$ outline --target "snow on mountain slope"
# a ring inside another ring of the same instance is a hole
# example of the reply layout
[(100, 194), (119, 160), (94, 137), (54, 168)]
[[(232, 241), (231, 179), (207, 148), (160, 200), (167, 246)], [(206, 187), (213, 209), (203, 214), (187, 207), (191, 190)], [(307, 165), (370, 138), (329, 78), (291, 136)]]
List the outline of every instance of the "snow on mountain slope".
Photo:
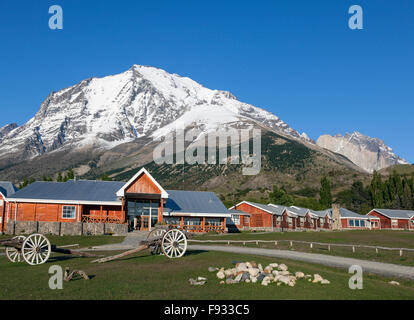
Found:
[(343, 136), (339, 134), (335, 135), (336, 136), (325, 135), (320, 136), (317, 141), (317, 145), (345, 156), (357, 165), (367, 171), (372, 172), (375, 170), (379, 170), (395, 164), (407, 164), (407, 161), (395, 155), (391, 148), (386, 145), (382, 140), (364, 135), (358, 132), (354, 132), (354, 133)]
[(209, 89), (188, 78), (169, 73), (157, 68), (135, 65), (130, 69), (120, 74), (100, 78), (93, 78), (85, 80), (71, 87), (52, 93), (47, 97), (34, 117), (22, 126), (6, 131), (0, 139), (0, 157), (4, 158), (18, 154), (22, 160), (64, 148), (80, 148), (86, 146), (108, 149), (141, 137), (160, 137), (175, 129), (174, 121), (179, 120), (184, 122), (186, 126), (196, 125), (204, 130), (213, 130), (220, 125), (225, 125), (257, 122), (279, 133), (308, 142), (313, 142), (305, 135), (301, 135), (273, 114), (262, 109), (240, 102), (230, 92)]

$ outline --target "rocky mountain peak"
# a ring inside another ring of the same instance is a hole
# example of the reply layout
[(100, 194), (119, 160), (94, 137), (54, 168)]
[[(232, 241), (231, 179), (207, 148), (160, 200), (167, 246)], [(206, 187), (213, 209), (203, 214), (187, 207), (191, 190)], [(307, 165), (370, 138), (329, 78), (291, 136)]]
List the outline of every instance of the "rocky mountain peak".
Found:
[(317, 143), (319, 146), (329, 150), (343, 155), (360, 167), (369, 172), (373, 172), (375, 170), (379, 170), (386, 167), (397, 164), (407, 164), (407, 161), (397, 156), (390, 147), (385, 144), (380, 138), (373, 138), (358, 132), (354, 132), (352, 133), (346, 133), (343, 137), (340, 133), (333, 136), (329, 135), (323, 135), (318, 138)]

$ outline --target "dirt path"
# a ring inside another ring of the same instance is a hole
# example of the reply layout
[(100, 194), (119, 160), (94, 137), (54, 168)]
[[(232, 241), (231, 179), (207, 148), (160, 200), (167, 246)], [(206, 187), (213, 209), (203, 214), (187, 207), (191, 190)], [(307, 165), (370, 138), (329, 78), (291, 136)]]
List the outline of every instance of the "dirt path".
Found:
[(356, 265), (362, 266), (363, 272), (369, 272), (389, 277), (399, 277), (414, 280), (414, 267), (403, 266), (399, 265), (349, 258), (326, 255), (300, 252), (294, 251), (270, 249), (227, 246), (207, 245), (189, 245), (187, 249), (192, 250), (219, 251), (243, 254), (248, 254), (261, 255), (271, 257), (282, 258), (301, 261), (334, 267), (345, 268), (347, 271), (351, 265)]

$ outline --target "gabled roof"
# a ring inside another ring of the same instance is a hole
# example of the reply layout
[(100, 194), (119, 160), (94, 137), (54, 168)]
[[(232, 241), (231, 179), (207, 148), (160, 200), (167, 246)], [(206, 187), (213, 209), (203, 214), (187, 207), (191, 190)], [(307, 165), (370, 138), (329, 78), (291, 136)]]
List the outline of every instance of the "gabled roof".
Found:
[(316, 212), (311, 210), (307, 208), (303, 208), (295, 206), (292, 206), (287, 209), (290, 210), (297, 214), (298, 216), (305, 217), (308, 213), (312, 218), (316, 218), (320, 216), (316, 214)]
[[(366, 219), (370, 218), (365, 215), (362, 215), (342, 207), (340, 209), (340, 217), (343, 218), (353, 218)], [(328, 209), (324, 211), (317, 211), (320, 212), (329, 212), (330, 217), (332, 217), (332, 209)]]
[[(274, 204), (270, 203), (268, 205), (270, 208), (271, 206), (273, 210), (275, 210), (277, 215), (283, 215), (283, 213), (286, 209), (287, 211), (287, 214), (291, 216), (292, 216), (292, 214), (292, 213), (287, 210), (287, 209), (289, 209), (284, 206)], [(295, 214), (293, 214), (294, 217)]]
[(14, 185), (13, 183), (6, 181), (0, 181), (0, 193), (6, 198), (11, 196), (18, 190)]
[(380, 213), (389, 218), (406, 219), (411, 219), (414, 215), (414, 211), (407, 210), (403, 210), (385, 209), (375, 209), (377, 208), (373, 209), (367, 214), (369, 214), (374, 211), (376, 211), (379, 213)]
[(164, 207), (164, 214), (172, 216), (177, 215), (202, 216), (223, 217), (231, 217), (231, 213), (224, 205), (214, 192), (185, 191), (173, 190), (167, 190), (169, 196)]
[(327, 214), (330, 218), (332, 218), (332, 214), (331, 209), (326, 209), (328, 210), (324, 210), (314, 211), (312, 212), (320, 217), (326, 217)]
[(167, 199), (168, 198), (168, 194), (161, 186), (152, 176), (145, 168), (141, 168), (127, 183), (124, 183), (122, 187), (115, 194), (119, 197), (124, 197), (125, 195), (125, 189), (127, 189), (130, 185), (134, 183), (136, 179), (137, 179), (143, 174), (147, 175), (150, 179), (157, 187), (161, 192), (161, 198)]
[(282, 215), (285, 209), (285, 207), (279, 206), (274, 206), (266, 205), (258, 203), (247, 201), (243, 201), (232, 207), (228, 210), (230, 210), (244, 203), (259, 209), (271, 214), (280, 215)]
[(251, 216), (252, 215), (248, 213), (240, 210), (232, 209), (230, 210), (229, 208), (229, 212), (233, 215)]
[(71, 204), (97, 204), (120, 205), (121, 201), (117, 197), (115, 192), (125, 184), (124, 182), (103, 181), (75, 180), (70, 180), (64, 183), (54, 182), (36, 182), (31, 184), (15, 193), (12, 197), (9, 197), (9, 201), (29, 202), (48, 203), (57, 203), (55, 202)]

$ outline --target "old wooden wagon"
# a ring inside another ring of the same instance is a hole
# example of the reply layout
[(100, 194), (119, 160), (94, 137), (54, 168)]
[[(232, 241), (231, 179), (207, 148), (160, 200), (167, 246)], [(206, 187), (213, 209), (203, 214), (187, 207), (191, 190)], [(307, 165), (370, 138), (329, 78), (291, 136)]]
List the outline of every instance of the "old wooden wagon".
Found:
[[(46, 236), (36, 233), (27, 237), (23, 236), (18, 236), (0, 241), (0, 246), (6, 247), (6, 255), (9, 260), (14, 263), (24, 261), (30, 265), (39, 265), (47, 262), (52, 252), (88, 257), (92, 257), (97, 255), (87, 252), (60, 248), (50, 243)], [(148, 234), (146, 241), (142, 241), (138, 247), (114, 256), (107, 257), (92, 261), (101, 263), (121, 258), (134, 253), (149, 249), (152, 254), (162, 254), (171, 259), (183, 257), (187, 249), (187, 237), (189, 236), (186, 232), (176, 229), (167, 230), (165, 229), (155, 229)]]

